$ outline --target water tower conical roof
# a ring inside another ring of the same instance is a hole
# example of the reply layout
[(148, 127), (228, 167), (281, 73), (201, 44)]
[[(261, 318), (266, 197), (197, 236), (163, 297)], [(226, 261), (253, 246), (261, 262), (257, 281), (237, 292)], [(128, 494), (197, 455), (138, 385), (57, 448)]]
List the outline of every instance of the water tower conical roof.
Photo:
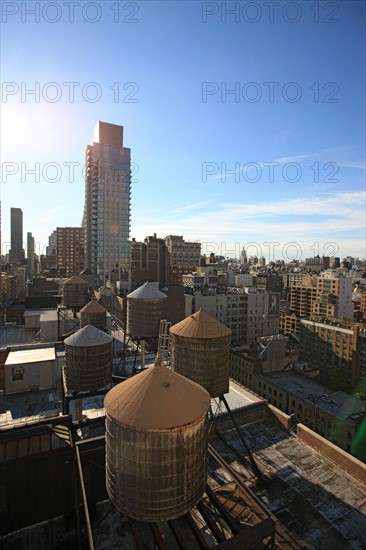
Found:
[(109, 335), (93, 326), (94, 325), (87, 325), (76, 332), (64, 340), (64, 344), (68, 346), (79, 347), (90, 347), (104, 345), (108, 343), (112, 342), (113, 338)]
[(100, 304), (95, 300), (91, 300), (90, 302), (83, 307), (80, 311), (80, 313), (105, 313), (106, 309)]
[(161, 365), (158, 359), (155, 365), (125, 381), (119, 384), (109, 391), (105, 398), (104, 405), (109, 416), (121, 424), (130, 424), (133, 428), (148, 429), (168, 429), (186, 425), (201, 418), (206, 414), (210, 404), (210, 395), (202, 386), (175, 372)]
[(127, 298), (142, 299), (165, 299), (168, 297), (151, 283), (147, 282), (126, 296)]
[(81, 284), (86, 285), (87, 283), (85, 280), (80, 277), (76, 275), (73, 276), (65, 281), (64, 284), (66, 285), (71, 284), (75, 285), (76, 284)]
[(201, 310), (181, 321), (170, 328), (170, 332), (175, 335), (188, 338), (203, 339), (213, 339), (231, 335), (231, 330), (223, 324), (201, 309)]

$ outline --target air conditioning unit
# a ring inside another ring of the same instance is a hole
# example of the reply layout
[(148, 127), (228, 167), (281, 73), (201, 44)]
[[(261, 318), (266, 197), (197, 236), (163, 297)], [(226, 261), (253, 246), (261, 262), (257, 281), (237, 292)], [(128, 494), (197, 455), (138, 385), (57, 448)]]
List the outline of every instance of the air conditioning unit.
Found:
[(14, 368), (14, 374), (22, 374), (23, 372), (23, 368), (21, 367), (16, 367), (18, 368)]

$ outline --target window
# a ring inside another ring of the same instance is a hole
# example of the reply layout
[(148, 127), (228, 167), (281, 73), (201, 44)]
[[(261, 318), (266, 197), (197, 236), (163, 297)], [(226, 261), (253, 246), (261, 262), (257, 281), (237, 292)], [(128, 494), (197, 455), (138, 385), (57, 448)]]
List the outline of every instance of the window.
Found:
[(348, 431), (347, 434), (347, 438), (349, 441), (352, 440), (352, 433)]
[(22, 367), (15, 367), (13, 368), (12, 369), (12, 381), (16, 381), (23, 380), (24, 370)]

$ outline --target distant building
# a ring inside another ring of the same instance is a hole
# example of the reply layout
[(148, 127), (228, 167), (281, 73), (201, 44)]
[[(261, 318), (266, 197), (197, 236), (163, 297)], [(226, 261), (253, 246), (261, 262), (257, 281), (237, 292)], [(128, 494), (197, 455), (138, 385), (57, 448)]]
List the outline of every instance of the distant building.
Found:
[(366, 292), (361, 292), (360, 295), (360, 310), (363, 314), (364, 319), (366, 319)]
[(293, 273), (289, 274), (289, 309), (282, 309), (280, 314), (281, 318), (281, 332), (286, 335), (292, 332), (300, 335), (300, 322), (302, 318), (308, 319), (317, 316), (337, 319), (345, 318), (353, 321), (352, 284), (352, 279), (345, 277), (335, 277), (333, 273), (324, 272), (323, 276), (319, 276), (299, 273)]
[(161, 289), (165, 286), (165, 240), (154, 235), (145, 238), (143, 242), (139, 242), (132, 238), (130, 245), (130, 271), (129, 278), (131, 282), (131, 288), (134, 289), (140, 286), (146, 282), (158, 282)]
[(239, 260), (240, 264), (243, 264), (241, 265), (246, 266), (248, 263), (247, 255), (244, 247), (243, 246)]
[(36, 267), (35, 243), (35, 240), (31, 232), (27, 232), (27, 259), (28, 273), (28, 277), (31, 281), (35, 275)]
[(17, 291), (16, 276), (11, 274), (3, 273), (1, 279), (2, 277), (2, 291), (3, 301), (10, 300), (16, 300), (17, 296)]
[(51, 234), (48, 239), (48, 245), (46, 248), (46, 255), (48, 256), (52, 256), (56, 257), (57, 245), (57, 230), (54, 230)]
[(316, 271), (320, 271), (322, 269), (323, 265), (323, 260), (318, 254), (317, 256), (310, 258), (306, 258), (305, 260), (305, 264), (308, 269)]
[(352, 287), (352, 279), (345, 277), (330, 277), (317, 277), (317, 291), (315, 299), (313, 301), (312, 313), (315, 315), (340, 318), (345, 318), (349, 320), (353, 320)]
[(361, 348), (366, 350), (366, 334), (360, 326), (353, 323), (342, 323), (335, 320), (326, 320), (322, 322), (302, 319), (300, 327), (300, 359), (318, 367), (320, 372), (320, 381), (333, 387), (341, 389), (350, 389), (359, 382), (363, 368), (366, 375), (366, 357), (361, 357)]
[(279, 293), (258, 291), (256, 288), (245, 288), (246, 304), (246, 322), (247, 326), (245, 343), (255, 343), (260, 337), (275, 335), (279, 334), (279, 305), (280, 297)]
[(218, 285), (218, 276), (213, 274), (207, 273), (197, 274), (199, 273), (188, 274), (182, 275), (182, 285), (186, 290), (191, 289), (195, 291), (200, 291), (206, 294), (216, 294), (217, 289)]
[(57, 253), (56, 255), (57, 248), (57, 232), (55, 229), (51, 234), (48, 239), (48, 245), (42, 249), (42, 253), (39, 260), (40, 264), (40, 272), (49, 272), (56, 276), (57, 274)]
[(56, 251), (57, 263), (57, 269), (61, 275), (68, 278), (79, 274), (84, 268), (84, 230), (80, 227), (58, 227), (56, 231), (57, 239), (57, 247)]
[(166, 271), (165, 280), (166, 284), (174, 284), (181, 283), (183, 274), (188, 274), (195, 271), (198, 266), (199, 266), (201, 253), (201, 244), (198, 242), (184, 241), (183, 236), (169, 235), (165, 237), (166, 250), (165, 261)]
[(15, 266), (22, 264), (24, 262), (23, 239), (23, 211), (19, 208), (11, 208), (11, 248), (9, 252), (9, 259), (11, 264)]
[(257, 291), (255, 287), (248, 287), (244, 289), (232, 288), (225, 293), (219, 294), (204, 294), (201, 292), (195, 292), (185, 295), (186, 305), (186, 317), (196, 312), (201, 308), (213, 317), (227, 326), (232, 332), (232, 344), (253, 343), (257, 342), (261, 337), (275, 335), (279, 332), (279, 293)]
[(271, 273), (273, 272), (269, 271), (265, 273), (258, 273), (256, 276), (256, 287), (258, 290), (271, 291), (282, 293), (283, 287), (283, 278), (280, 274), (276, 273)]
[(235, 286), (238, 287), (245, 287), (254, 286), (254, 277), (252, 274), (246, 273), (238, 273), (236, 274), (235, 275)]

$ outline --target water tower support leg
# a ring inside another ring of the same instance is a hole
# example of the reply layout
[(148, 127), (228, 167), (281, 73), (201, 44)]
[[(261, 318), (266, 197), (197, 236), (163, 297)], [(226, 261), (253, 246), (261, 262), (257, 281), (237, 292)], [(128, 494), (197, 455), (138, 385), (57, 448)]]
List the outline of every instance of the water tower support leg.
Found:
[(247, 452), (249, 458), (252, 465), (253, 471), (256, 476), (260, 479), (262, 479), (262, 475), (247, 444), (243, 436), (232, 412), (230, 408), (224, 395), (220, 395), (220, 399), (224, 404), (235, 427), (239, 436), (241, 442), (243, 446)]

